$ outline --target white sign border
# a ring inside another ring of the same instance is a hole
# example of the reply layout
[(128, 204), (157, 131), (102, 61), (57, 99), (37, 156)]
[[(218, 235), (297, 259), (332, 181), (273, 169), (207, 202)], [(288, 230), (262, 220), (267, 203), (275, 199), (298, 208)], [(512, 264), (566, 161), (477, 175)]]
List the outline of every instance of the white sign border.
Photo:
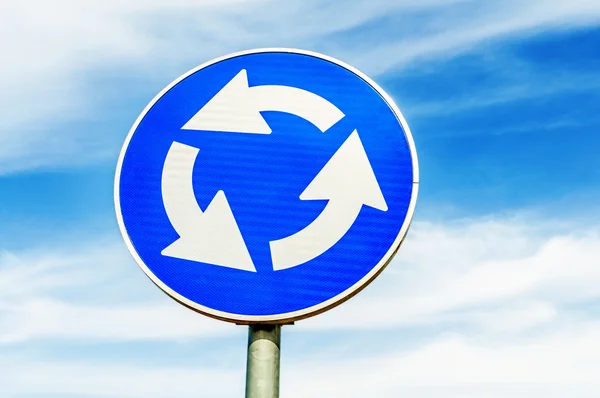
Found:
[[(370, 78), (355, 68), (335, 58), (311, 51), (288, 48), (259, 48), (232, 53), (212, 60), (194, 68), (173, 81), (160, 92), (144, 109), (135, 121), (128, 134), (119, 155), (116, 170), (114, 185), (114, 197), (116, 216), (119, 228), (128, 249), (136, 262), (153, 283), (169, 296), (181, 304), (193, 310), (213, 318), (238, 324), (285, 324), (313, 316), (326, 311), (342, 303), (357, 294), (379, 275), (395, 255), (405, 237), (413, 218), (418, 194), (419, 176), (417, 153), (413, 138), (405, 118), (390, 96), (376, 83)], [(137, 128), (147, 113), (161, 97), (165, 95), (169, 90), (189, 76), (207, 67), (226, 60), (242, 56), (259, 53), (290, 53), (304, 55), (322, 59), (344, 68), (356, 75), (373, 88), (385, 101), (392, 110), (400, 123), (408, 142), (412, 160), (413, 176), (413, 183), (411, 197), (406, 217), (397, 237), (384, 256), (372, 270), (352, 286), (336, 296), (317, 305), (297, 311), (273, 315), (246, 315), (224, 312), (200, 305), (182, 296), (170, 288), (154, 275), (139, 256), (126, 230), (121, 212), (119, 187), (121, 170), (124, 157), (132, 137)]]

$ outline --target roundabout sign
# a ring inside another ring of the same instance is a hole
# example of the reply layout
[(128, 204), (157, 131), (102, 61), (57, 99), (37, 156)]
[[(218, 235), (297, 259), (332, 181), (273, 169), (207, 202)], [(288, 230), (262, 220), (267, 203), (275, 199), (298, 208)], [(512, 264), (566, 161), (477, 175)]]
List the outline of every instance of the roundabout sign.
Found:
[(298, 320), (327, 310), (356, 294), (380, 273), (398, 249), (410, 225), (417, 197), (418, 171), (415, 146), (404, 118), (387, 94), (364, 74), (341, 62), (324, 55), (289, 49), (262, 49), (233, 54), (209, 62), (181, 76), (155, 97), (135, 122), (120, 153), (115, 181), (115, 201), (118, 224), (132, 255), (149, 278), (175, 300), (206, 315), (238, 323), (280, 323)]

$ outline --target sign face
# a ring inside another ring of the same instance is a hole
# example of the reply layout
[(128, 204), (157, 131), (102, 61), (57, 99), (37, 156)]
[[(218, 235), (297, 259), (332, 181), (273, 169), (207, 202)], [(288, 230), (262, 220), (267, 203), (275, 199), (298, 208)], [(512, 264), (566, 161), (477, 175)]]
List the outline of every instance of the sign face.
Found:
[(409, 227), (417, 197), (418, 177), (416, 153), (408, 125), (387, 94), (365, 75), (335, 59), (305, 51), (282, 49), (266, 49), (237, 53), (211, 61), (183, 75), (162, 91), (145, 109), (134, 124), (121, 151), (115, 181), (115, 203), (118, 222), (130, 252), (149, 278), (176, 301), (209, 316), (239, 323), (282, 322), (298, 320), (322, 312), (346, 300), (374, 279), (395, 254)]

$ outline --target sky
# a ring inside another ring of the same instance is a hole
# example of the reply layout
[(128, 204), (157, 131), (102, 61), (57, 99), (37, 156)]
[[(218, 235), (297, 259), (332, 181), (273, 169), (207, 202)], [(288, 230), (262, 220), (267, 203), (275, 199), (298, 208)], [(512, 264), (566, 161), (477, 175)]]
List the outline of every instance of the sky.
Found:
[(129, 128), (149, 101), (180, 74), (215, 57), (256, 47), (292, 47), (329, 54), (369, 74), (395, 101), (410, 125), (419, 157), (420, 191), (413, 223), (398, 254), (381, 275), (360, 294), (330, 312), (282, 328), (281, 396), (498, 398), (580, 398), (597, 397), (600, 384), (600, 155), (600, 0), (502, 0), (388, 0), (302, 1), (228, 0), (32, 1), (0, 2), (0, 107), (0, 370), (0, 395), (9, 398), (88, 398), (230, 397), (243, 395), (247, 328), (206, 318), (170, 300), (145, 277), (127, 251), (116, 222), (113, 200), (113, 182), (118, 155)]

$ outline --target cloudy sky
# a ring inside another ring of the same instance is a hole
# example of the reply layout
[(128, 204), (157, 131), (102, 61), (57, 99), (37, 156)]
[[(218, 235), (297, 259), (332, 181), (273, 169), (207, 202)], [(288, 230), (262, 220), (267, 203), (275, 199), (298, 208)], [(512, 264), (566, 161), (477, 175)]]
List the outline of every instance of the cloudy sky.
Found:
[(334, 310), (283, 329), (281, 396), (286, 397), (328, 396), (332, 397), (569, 398), (597, 397), (600, 386), (600, 8), (599, 0), (423, 0), (317, 1), (215, 0), (46, 1), (25, 0), (0, 2), (0, 193), (0, 390), (3, 398), (109, 397), (130, 398), (243, 396), (247, 328), (205, 318), (172, 302), (145, 277), (126, 250), (113, 213), (113, 181), (116, 162), (124, 137), (142, 109), (162, 88), (184, 72), (216, 56), (256, 47), (295, 47), (325, 53), (351, 64), (371, 76), (394, 98), (411, 127), (419, 155), (421, 187), (414, 222), (402, 249), (382, 275), (359, 295)]

